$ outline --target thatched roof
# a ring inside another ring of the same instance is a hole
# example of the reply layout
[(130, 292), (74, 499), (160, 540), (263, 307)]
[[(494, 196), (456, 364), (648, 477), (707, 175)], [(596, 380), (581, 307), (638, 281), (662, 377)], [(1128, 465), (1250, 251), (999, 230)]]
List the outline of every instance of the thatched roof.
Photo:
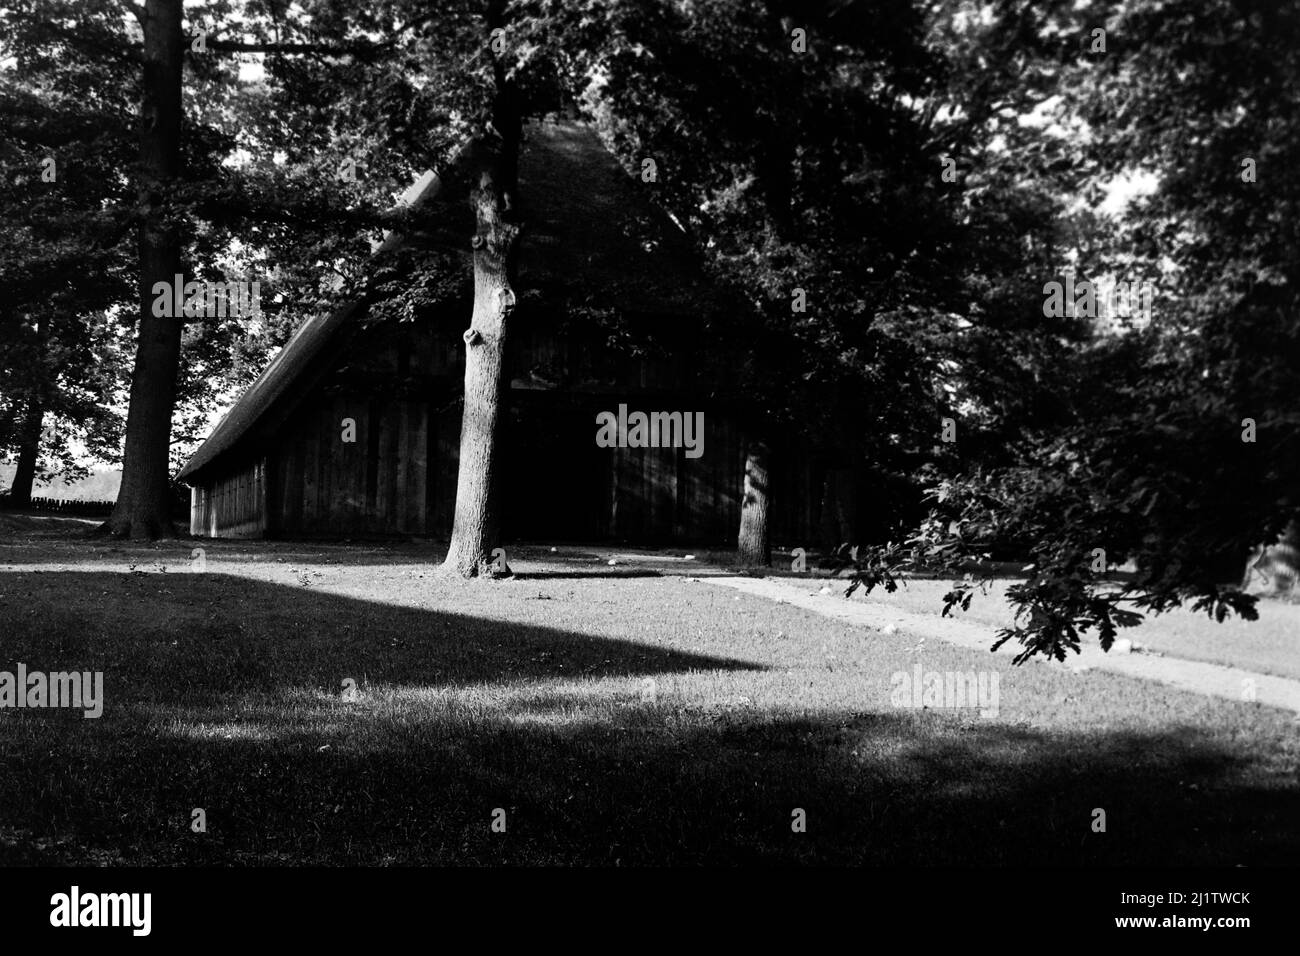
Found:
[[(648, 201), (647, 186), (630, 178), (588, 125), (570, 119), (526, 125), (519, 172), (523, 232), (520, 246), (519, 287), (584, 305), (639, 315), (689, 316), (714, 309), (713, 292), (699, 274), (685, 237)], [(359, 323), (367, 309), (352, 301), (331, 312), (306, 319), (263, 373), (243, 394), (177, 476), (186, 481), (235, 447), (279, 400), (290, 395), (304, 373), (342, 331)], [(467, 180), (454, 161), (442, 177), (427, 172), (401, 199), (417, 213), (419, 243), (460, 257), (467, 276), (472, 268), (470, 243), (475, 226), (467, 195)], [(390, 235), (374, 254), (381, 255), (407, 241), (400, 235)]]

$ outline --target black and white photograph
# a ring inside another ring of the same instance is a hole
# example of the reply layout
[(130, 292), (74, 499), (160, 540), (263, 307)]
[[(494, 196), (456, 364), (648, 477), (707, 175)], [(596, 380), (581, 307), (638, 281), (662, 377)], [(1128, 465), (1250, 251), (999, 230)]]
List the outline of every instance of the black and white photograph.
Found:
[(1293, 939), (1300, 811), (1300, 1), (1270, 0), (0, 0), (0, 914), (8, 943), (80, 947), (256, 942), (375, 946), (453, 928), (476, 944), (699, 945), (792, 927), (812, 952), (886, 933), (932, 945), (1066, 940), (1233, 947)]

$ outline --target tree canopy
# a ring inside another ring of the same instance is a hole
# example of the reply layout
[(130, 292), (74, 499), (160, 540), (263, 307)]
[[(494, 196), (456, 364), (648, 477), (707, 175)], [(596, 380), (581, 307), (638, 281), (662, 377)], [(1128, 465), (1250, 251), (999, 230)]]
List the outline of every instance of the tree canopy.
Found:
[[(301, 321), (349, 296), (365, 299), (370, 321), (404, 321), (453, 292), (468, 303), (492, 264), (477, 260), (474, 275), (436, 253), (407, 251), (399, 266), (368, 258), (387, 230), (410, 226), (393, 203), (425, 169), (448, 170), (472, 148), (480, 241), (517, 228), (514, 173), (523, 122), (555, 113), (582, 113), (686, 238), (729, 306), (710, 313), (699, 350), (757, 434), (797, 428), (829, 469), (852, 469), (872, 488), (879, 511), (837, 531), (868, 551), (846, 562), (853, 587), (891, 586), (900, 570), (970, 571), (949, 597), (963, 606), (990, 558), (1023, 560), (1028, 577), (1010, 590), (1023, 616), (1003, 637), (1058, 658), (1094, 629), (1105, 647), (1141, 614), (1189, 603), (1216, 616), (1253, 613), (1238, 578), (1247, 553), (1300, 526), (1294, 377), (1297, 369), (1297, 187), (1286, 165), (1297, 141), (1296, 84), (1300, 14), (1291, 6), (1251, 0), (1051, 2), (945, 0), (792, 4), (774, 0), (570, 0), (216, 2), (185, 8), (176, 0), (37, 0), (0, 11), (0, 243), (0, 449), (46, 474), (77, 474), (86, 453), (107, 462), (144, 457), (174, 473), (209, 425), (211, 410), (247, 384)], [(167, 261), (195, 280), (258, 282), (258, 313), (184, 322), (176, 348), (175, 398), (148, 412), (170, 436), (164, 446), (132, 445), (124, 402), (160, 391), (139, 377), (147, 365), (169, 382), (170, 365), (131, 348), (149, 337), (145, 278)], [(181, 16), (179, 88), (170, 89), (145, 24)], [(159, 162), (156, 100), (180, 97), (175, 161)], [(633, 349), (666, 347), (608, 317), (611, 342)], [(465, 394), (497, 421), (496, 394), (472, 373)], [(460, 564), (480, 564), (495, 528), (487, 519)], [(500, 297), (513, 305), (510, 254), (502, 244)], [(489, 520), (492, 475), (470, 481)], [(1074, 299), (1078, 286), (1091, 296), (1121, 287), (1130, 301)], [(471, 327), (492, 337), (479, 300)]]

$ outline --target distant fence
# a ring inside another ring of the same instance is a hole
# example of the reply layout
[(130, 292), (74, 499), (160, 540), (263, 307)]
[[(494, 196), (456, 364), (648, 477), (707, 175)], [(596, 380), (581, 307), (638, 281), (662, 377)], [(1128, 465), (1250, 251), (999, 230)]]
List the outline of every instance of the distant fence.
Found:
[[(29, 503), (22, 505), (20, 509), (85, 517), (108, 517), (111, 513), (115, 503), (111, 501), (104, 501), (73, 499), (61, 499), (33, 496)], [(8, 510), (13, 508), (8, 494), (0, 494), (0, 509)]]
[[(116, 502), (107, 500), (63, 499), (40, 496), (33, 496), (29, 504), (17, 505), (11, 502), (9, 492), (0, 492), (0, 510), (24, 510), (91, 518), (108, 518), (111, 514)], [(172, 520), (189, 522), (190, 498), (188, 488), (178, 485), (172, 487), (169, 496)]]

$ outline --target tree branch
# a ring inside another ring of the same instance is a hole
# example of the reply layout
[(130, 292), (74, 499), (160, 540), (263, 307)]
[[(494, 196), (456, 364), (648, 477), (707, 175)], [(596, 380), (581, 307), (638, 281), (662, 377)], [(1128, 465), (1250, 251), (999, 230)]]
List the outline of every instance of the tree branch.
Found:
[(247, 42), (215, 39), (210, 38), (205, 41), (207, 49), (219, 52), (244, 53), (264, 53), (293, 55), (312, 54), (321, 54), (339, 56), (361, 56), (374, 55), (391, 48), (393, 44), (358, 43), (337, 45), (333, 44), (310, 43)]

